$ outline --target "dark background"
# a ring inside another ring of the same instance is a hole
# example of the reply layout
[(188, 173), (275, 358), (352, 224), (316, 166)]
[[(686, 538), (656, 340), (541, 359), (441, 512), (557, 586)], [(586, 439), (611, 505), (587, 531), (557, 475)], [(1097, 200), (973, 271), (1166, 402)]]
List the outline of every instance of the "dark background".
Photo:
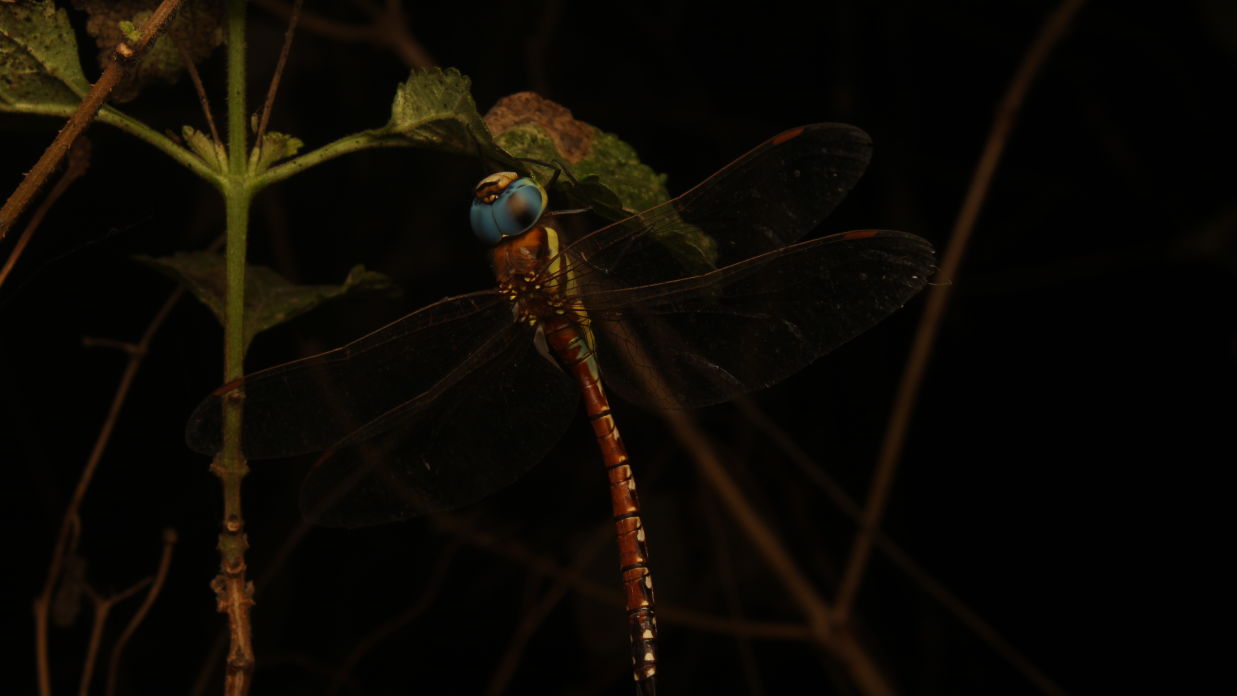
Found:
[[(1210, 559), (1231, 554), (1207, 540), (1220, 521), (1220, 473), (1232, 463), (1236, 244), (1231, 95), (1237, 60), (1237, 12), (1224, 0), (1176, 3), (1090, 2), (1042, 70), (1009, 143), (960, 275), (943, 328), (883, 529), (1067, 693), (1107, 692), (1158, 682), (1188, 692), (1218, 655), (1196, 633), (1220, 618)], [(532, 88), (627, 141), (680, 192), (767, 137), (803, 122), (846, 121), (866, 129), (877, 145), (869, 173), (822, 230), (880, 227), (912, 231), (944, 248), (1001, 94), (1054, 2), (896, 2), (748, 3), (740, 12), (701, 2), (552, 3), (407, 3), (407, 25), (438, 63), (470, 75), (481, 111), (503, 95)], [(129, 258), (205, 247), (223, 228), (217, 194), (155, 151), (114, 130), (96, 127), (92, 171), (62, 199), (0, 295), (0, 433), (6, 538), (3, 604), (7, 692), (33, 692), (29, 602), (41, 587), (55, 531), (124, 366), (119, 352), (82, 348), (83, 336), (136, 340), (172, 286)], [(562, 443), (524, 479), (458, 517), (498, 541), (482, 547), (425, 519), (357, 531), (315, 530), (297, 546), (281, 574), (262, 584), (254, 613), (258, 694), (323, 693), (337, 664), (387, 620), (424, 600), (426, 609), (373, 648), (348, 677), (349, 694), (482, 693), (521, 622), (555, 582), (500, 551), (516, 549), (568, 566), (610, 523), (597, 453), (581, 417)], [(206, 662), (215, 668), (205, 693), (218, 693), (221, 658), (208, 656), (224, 624), (208, 585), (217, 568), (218, 483), (180, 435), (189, 410), (220, 380), (220, 330), (202, 306), (183, 300), (152, 346), (84, 507), (81, 548), (93, 587), (111, 593), (154, 571), (163, 527), (181, 535), (166, 589), (128, 648), (121, 693), (188, 693)], [(406, 291), (402, 300), (340, 303), (258, 338), (247, 364), (256, 369), (341, 343), (442, 296), (483, 288), (490, 282), (481, 249), (467, 229), (467, 200), (480, 164), (427, 151), (386, 150), (341, 157), (263, 193), (254, 210), (251, 256), (301, 282), (338, 282), (356, 262), (391, 275)], [(726, 617), (792, 622), (802, 620), (779, 581), (736, 529), (660, 419), (620, 401), (615, 407), (640, 480), (661, 605)], [(856, 499), (864, 496), (894, 391), (923, 299), (754, 401)], [(888, 677), (905, 694), (1036, 693), (1015, 668), (878, 552), (861, 593), (855, 631)], [(833, 597), (855, 527), (740, 411), (725, 405), (696, 413), (745, 490), (825, 598)], [(386, 120), (394, 88), (410, 67), (384, 47), (299, 34), (271, 124), (314, 147)], [(843, 671), (803, 642), (759, 640), (714, 633), (662, 620), (662, 693), (853, 693)], [(568, 591), (531, 636), (507, 693), (630, 694), (622, 609)], [(296, 485), (308, 462), (257, 464), (245, 488), (251, 577), (260, 577), (297, 522)], [(0, 119), (0, 187), (11, 191), (59, 125), (8, 117)], [(187, 79), (122, 107), (161, 130), (205, 125)], [(281, 43), (284, 22), (256, 6), (251, 12), (251, 103), (259, 104)], [(58, 694), (76, 687), (89, 615), (51, 637)], [(618, 596), (612, 544), (600, 546), (585, 578)], [(367, 20), (355, 4), (308, 1), (309, 10), (347, 23)], [(201, 68), (221, 114), (222, 49)], [(107, 647), (137, 602), (118, 607)], [(436, 594), (422, 598), (440, 564), (447, 574)]]

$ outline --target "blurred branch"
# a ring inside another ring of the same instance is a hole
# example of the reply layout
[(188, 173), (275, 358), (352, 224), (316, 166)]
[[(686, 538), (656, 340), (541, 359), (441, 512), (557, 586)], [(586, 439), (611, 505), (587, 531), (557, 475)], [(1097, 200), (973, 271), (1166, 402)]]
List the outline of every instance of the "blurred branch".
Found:
[[(622, 607), (624, 602), (620, 592), (599, 584), (571, 576), (569, 569), (552, 559), (529, 550), (518, 542), (476, 529), (462, 518), (453, 515), (439, 514), (431, 518), (436, 527), (468, 543), (518, 563), (541, 575), (560, 579), (580, 595), (614, 606)], [(802, 641), (811, 639), (811, 629), (799, 623), (777, 622), (736, 621), (659, 603), (657, 616), (682, 626), (725, 635), (743, 635), (755, 638)], [(609, 537), (614, 530), (608, 521), (604, 527)]]
[(163, 531), (163, 549), (158, 568), (145, 599), (118, 638), (112, 652), (109, 663), (106, 692), (107, 696), (114, 696), (120, 658), (128, 641), (146, 616), (157, 598), (166, 579), (170, 564), (173, 550), (177, 541), (177, 533), (170, 528)]
[(108, 616), (112, 607), (135, 594), (151, 582), (151, 578), (144, 578), (117, 595), (105, 597), (97, 593), (89, 584), (84, 587), (85, 592), (90, 596), (95, 606), (92, 628), (85, 657), (82, 675), (79, 687), (79, 696), (88, 696), (104, 627)]
[(893, 688), (873, 659), (848, 631), (834, 620), (829, 607), (807, 578), (773, 529), (760, 517), (722, 463), (716, 448), (685, 411), (667, 410), (662, 416), (695, 464), (697, 469), (713, 487), (723, 505), (735, 520), (752, 545), (782, 582), (790, 598), (806, 616), (813, 640), (822, 651), (843, 666), (852, 682), (861, 693), (871, 696), (895, 693)]
[(571, 589), (572, 584), (580, 579), (587, 568), (613, 537), (612, 529), (601, 528), (576, 552), (574, 560), (563, 575), (559, 576), (537, 604), (526, 611), (485, 691), (486, 696), (500, 696), (506, 692), (511, 679), (514, 675), (526, 648), (536, 630)]
[[(408, 28), (408, 21), (398, 0), (388, 0), (382, 9), (370, 3), (357, 3), (372, 17), (368, 24), (348, 24), (307, 11), (301, 13), (300, 26), (307, 31), (342, 42), (365, 42), (390, 50), (400, 57), (411, 68), (422, 68), (435, 66), (434, 59)], [(295, 11), (292, 6), (281, 0), (254, 0), (254, 4), (284, 19), (290, 19)]]
[(937, 277), (943, 279), (930, 288), (925, 308), (895, 398), (878, 458), (860, 526), (844, 571), (835, 607), (837, 621), (843, 624), (848, 620), (864, 575), (877, 529), (883, 515), (921, 386), (963, 256), (1003, 151), (1029, 89), (1048, 55), (1068, 29), (1075, 15), (1086, 0), (1065, 0), (1048, 19), (1023, 58), (997, 109), (993, 124), (946, 248)]
[[(926, 593), (937, 601), (960, 622), (996, 652), (1043, 693), (1055, 696), (1065, 696), (1061, 688), (1004, 638), (961, 599), (947, 589), (905, 551), (878, 528), (873, 533), (874, 544), (887, 558)], [(805, 451), (748, 399), (740, 399), (735, 401), (741, 411), (756, 428), (763, 432), (800, 471), (807, 478), (827, 495), (836, 508), (858, 524), (862, 524), (862, 509)]]

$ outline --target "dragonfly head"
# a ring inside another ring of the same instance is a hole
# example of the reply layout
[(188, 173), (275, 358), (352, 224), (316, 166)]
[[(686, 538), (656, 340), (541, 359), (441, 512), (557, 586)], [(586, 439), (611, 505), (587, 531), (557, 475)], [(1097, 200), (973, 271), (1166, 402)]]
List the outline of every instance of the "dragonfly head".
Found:
[(495, 246), (504, 239), (522, 234), (536, 225), (547, 207), (547, 195), (545, 189), (531, 178), (521, 177), (516, 172), (498, 172), (481, 180), (476, 187), (470, 213), (470, 222), (475, 235), (482, 241)]

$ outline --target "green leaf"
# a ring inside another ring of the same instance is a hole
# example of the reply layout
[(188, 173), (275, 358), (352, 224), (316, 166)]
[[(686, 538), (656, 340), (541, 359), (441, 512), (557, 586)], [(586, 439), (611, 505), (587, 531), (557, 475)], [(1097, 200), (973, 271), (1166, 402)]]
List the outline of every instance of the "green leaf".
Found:
[[(244, 343), (246, 351), (254, 336), (312, 310), (329, 301), (344, 297), (398, 296), (399, 290), (389, 278), (382, 274), (370, 271), (359, 265), (352, 269), (341, 285), (293, 285), (269, 267), (253, 265), (247, 268), (246, 278)], [(188, 252), (160, 258), (138, 256), (138, 260), (181, 283), (212, 311), (221, 324), (224, 320), (224, 308), (226, 292), (224, 255), (210, 252)]]
[(18, 3), (0, 3), (0, 111), (37, 111), (40, 106), (76, 106), (90, 88), (78, 61), (76, 41), (65, 10), (59, 10), (51, 0), (24, 0)]
[(268, 132), (263, 135), (261, 148), (255, 147), (250, 154), (250, 171), (255, 174), (264, 171), (277, 162), (295, 155), (303, 146), (303, 141), (294, 136), (277, 132)]
[(119, 28), (126, 41), (137, 44), (136, 43), (140, 42), (142, 34), (139, 29), (132, 21), (124, 20), (119, 22)]
[(454, 68), (414, 70), (408, 79), (398, 87), (392, 106), (391, 120), (378, 132), (388, 136), (396, 136), (412, 146), (427, 147), (457, 154), (476, 156), (480, 153), (489, 155), (493, 149), (493, 141), (478, 112), (470, 91), (470, 80)]
[[(585, 122), (576, 120), (565, 107), (530, 92), (523, 92), (503, 98), (486, 114), (485, 120), (500, 147), (517, 158), (529, 158), (555, 166), (565, 165), (568, 170), (585, 188), (578, 193), (592, 192), (597, 197), (629, 214), (644, 210), (670, 199), (664, 184), (666, 178), (641, 162), (634, 149), (615, 135), (604, 132)], [(533, 167), (533, 173), (543, 180), (549, 179), (553, 171)], [(560, 177), (564, 190), (571, 190), (570, 177)]]
[(198, 156), (213, 170), (223, 173), (226, 169), (227, 155), (224, 146), (213, 139), (210, 135), (189, 126), (182, 126), (182, 137), (188, 149)]
[[(613, 222), (670, 200), (664, 177), (642, 163), (634, 149), (618, 137), (575, 119), (565, 107), (530, 92), (503, 97), (485, 116), (485, 122), (494, 136), (495, 143), (511, 156), (536, 160), (554, 168), (565, 167), (566, 171), (557, 178), (555, 186), (576, 204), (590, 207), (594, 213)], [(699, 273), (710, 269), (697, 266), (702, 255), (711, 262), (717, 257), (715, 241), (697, 227), (684, 223), (664, 227), (660, 240), (682, 261)], [(544, 182), (553, 175), (553, 168), (520, 166)]]

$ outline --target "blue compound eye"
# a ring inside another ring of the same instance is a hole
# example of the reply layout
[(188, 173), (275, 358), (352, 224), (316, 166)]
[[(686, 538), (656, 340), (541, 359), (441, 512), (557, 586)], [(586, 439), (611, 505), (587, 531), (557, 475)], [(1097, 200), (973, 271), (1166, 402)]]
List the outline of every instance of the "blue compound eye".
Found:
[(505, 237), (517, 236), (529, 230), (537, 224), (547, 205), (547, 194), (539, 184), (527, 177), (518, 178), (513, 172), (500, 172), (485, 179), (476, 187), (475, 195), (470, 212), (470, 220), (473, 231), (480, 240), (492, 245), (498, 244)]

